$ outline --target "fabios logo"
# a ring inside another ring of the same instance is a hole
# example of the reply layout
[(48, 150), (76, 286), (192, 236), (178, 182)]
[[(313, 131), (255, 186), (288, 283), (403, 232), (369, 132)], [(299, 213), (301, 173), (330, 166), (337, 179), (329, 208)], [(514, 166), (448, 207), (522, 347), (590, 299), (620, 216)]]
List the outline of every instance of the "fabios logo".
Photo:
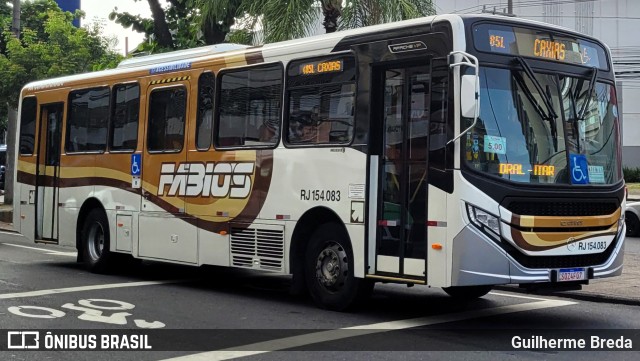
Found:
[(220, 162), (216, 163), (181, 163), (176, 167), (176, 163), (166, 163), (162, 164), (158, 190), (158, 196), (179, 196), (196, 197), (200, 196), (222, 198), (247, 198), (251, 190), (251, 177), (254, 173), (255, 163), (249, 162)]

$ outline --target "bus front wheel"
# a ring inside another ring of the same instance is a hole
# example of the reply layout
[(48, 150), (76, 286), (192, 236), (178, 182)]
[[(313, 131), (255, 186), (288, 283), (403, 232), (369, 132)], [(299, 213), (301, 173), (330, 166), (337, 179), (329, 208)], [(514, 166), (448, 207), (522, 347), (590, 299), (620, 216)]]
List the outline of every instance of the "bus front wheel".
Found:
[(489, 285), (480, 285), (478, 286), (458, 286), (443, 288), (444, 291), (450, 296), (456, 299), (463, 300), (471, 300), (479, 298), (484, 296), (492, 290), (493, 286)]
[(88, 270), (97, 273), (101, 273), (107, 271), (112, 253), (109, 251), (110, 237), (108, 222), (106, 215), (101, 209), (93, 209), (87, 216), (83, 225), (82, 231), (83, 253), (83, 259)]
[(342, 227), (334, 223), (329, 223), (321, 226), (314, 232), (310, 239), (305, 258), (305, 274), (307, 286), (314, 302), (320, 307), (337, 311), (343, 311), (370, 295), (373, 287), (372, 281), (354, 278), (354, 267), (353, 254), (348, 237)]

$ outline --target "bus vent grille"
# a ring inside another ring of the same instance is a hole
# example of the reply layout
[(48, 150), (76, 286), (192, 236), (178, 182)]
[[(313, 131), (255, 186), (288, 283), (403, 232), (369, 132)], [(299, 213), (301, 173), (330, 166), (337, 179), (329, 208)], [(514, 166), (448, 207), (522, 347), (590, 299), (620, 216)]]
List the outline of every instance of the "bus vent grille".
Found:
[(231, 226), (230, 238), (231, 254), (231, 262), (233, 266), (247, 268), (275, 271), (283, 271), (284, 249), (284, 226), (262, 225), (245, 225), (235, 224)]
[(520, 215), (543, 216), (594, 216), (611, 215), (618, 209), (620, 205), (611, 201), (602, 202), (560, 201), (554, 200), (544, 201), (526, 200), (528, 201), (512, 201), (506, 204), (506, 208), (515, 214)]

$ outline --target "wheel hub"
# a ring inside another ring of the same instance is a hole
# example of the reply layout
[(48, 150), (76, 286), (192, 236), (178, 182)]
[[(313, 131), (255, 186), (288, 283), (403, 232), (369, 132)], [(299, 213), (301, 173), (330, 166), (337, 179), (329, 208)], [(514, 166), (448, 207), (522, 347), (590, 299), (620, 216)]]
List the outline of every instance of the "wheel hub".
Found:
[(343, 247), (335, 243), (330, 243), (320, 253), (318, 256), (316, 266), (316, 276), (320, 284), (327, 289), (333, 291), (339, 290), (344, 284), (348, 271), (347, 255)]
[(102, 254), (104, 248), (105, 240), (104, 229), (103, 231), (102, 225), (97, 222), (91, 226), (88, 236), (88, 241), (89, 251), (92, 258), (96, 260), (100, 258)]

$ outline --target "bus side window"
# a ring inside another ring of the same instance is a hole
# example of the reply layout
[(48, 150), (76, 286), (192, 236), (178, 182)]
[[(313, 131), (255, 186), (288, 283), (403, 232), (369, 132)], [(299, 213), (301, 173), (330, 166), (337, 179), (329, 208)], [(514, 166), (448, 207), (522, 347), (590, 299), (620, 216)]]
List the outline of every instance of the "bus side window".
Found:
[(115, 151), (135, 151), (137, 147), (140, 99), (140, 88), (138, 84), (121, 84), (113, 87), (113, 95), (114, 99), (111, 114), (111, 120), (109, 134), (109, 149)]
[(196, 148), (199, 150), (208, 150), (211, 146), (213, 126), (212, 128), (213, 118), (214, 80), (214, 74), (210, 72), (205, 72), (200, 75), (198, 82), (198, 111), (196, 121)]
[(288, 67), (288, 87), (287, 91), (288, 109), (286, 140), (288, 144), (294, 146), (344, 144), (350, 143), (353, 137), (354, 129), (354, 108), (356, 87), (355, 82), (355, 60), (349, 56), (342, 56), (329, 58), (301, 60), (291, 62)]
[(35, 138), (37, 103), (36, 97), (27, 97), (23, 99), (20, 118), (20, 143), (19, 149), (20, 155), (33, 155), (34, 150)]
[(155, 90), (151, 93), (149, 104), (148, 133), (147, 138), (148, 143), (147, 147), (150, 152), (181, 152), (184, 142), (185, 117), (186, 111), (186, 89), (183, 87), (175, 87)]
[(109, 117), (110, 99), (111, 94), (109, 87), (99, 87), (101, 88), (83, 89), (70, 92), (69, 97), (69, 109), (67, 119), (67, 136), (65, 149), (67, 153), (76, 153), (106, 151), (107, 135), (107, 126)]
[(218, 76), (217, 104), (215, 134), (215, 147), (220, 148), (245, 147), (271, 147), (277, 144), (280, 129), (281, 105), (283, 76), (281, 63), (248, 67), (236, 70), (224, 71)]

